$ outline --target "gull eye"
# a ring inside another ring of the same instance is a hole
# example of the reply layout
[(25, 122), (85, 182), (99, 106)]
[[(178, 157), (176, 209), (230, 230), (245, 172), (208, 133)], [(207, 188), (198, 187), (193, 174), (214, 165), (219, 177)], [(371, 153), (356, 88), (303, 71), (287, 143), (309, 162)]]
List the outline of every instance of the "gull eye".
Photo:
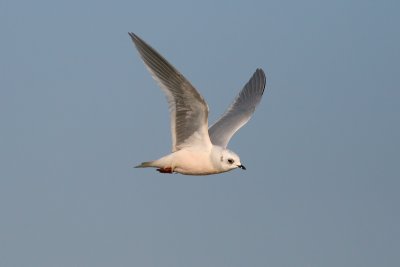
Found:
[(234, 162), (234, 160), (232, 159), (228, 159), (228, 163), (231, 164), (235, 163)]

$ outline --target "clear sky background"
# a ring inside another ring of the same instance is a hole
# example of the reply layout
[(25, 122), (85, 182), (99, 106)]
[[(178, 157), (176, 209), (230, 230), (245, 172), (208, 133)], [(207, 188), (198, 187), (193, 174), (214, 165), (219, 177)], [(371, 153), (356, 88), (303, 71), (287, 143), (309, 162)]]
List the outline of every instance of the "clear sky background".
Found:
[[(105, 1), (83, 0), (59, 1), (47, 0), (29, 1), (0, 0), (0, 266), (168, 266), (172, 267), (203, 266), (296, 266), (353, 267), (400, 266), (400, 139), (400, 1), (174, 1)], [(168, 154), (171, 147), (169, 119), (165, 97), (145, 68), (128, 35), (128, 31), (133, 31), (158, 50), (190, 80), (206, 99), (210, 107), (210, 123), (218, 118), (258, 67), (263, 67), (267, 76), (267, 88), (261, 103), (251, 121), (235, 135), (229, 146), (239, 154), (248, 171), (237, 170), (219, 175), (200, 177), (158, 174), (154, 169), (133, 169), (133, 165)]]

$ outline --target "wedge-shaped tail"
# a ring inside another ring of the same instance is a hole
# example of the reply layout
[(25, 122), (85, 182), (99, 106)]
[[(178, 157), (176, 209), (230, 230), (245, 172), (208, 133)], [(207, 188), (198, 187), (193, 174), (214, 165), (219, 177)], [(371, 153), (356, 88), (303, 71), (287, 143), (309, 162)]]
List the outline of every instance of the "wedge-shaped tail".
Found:
[(134, 167), (136, 168), (140, 168), (153, 167), (157, 167), (153, 165), (153, 161), (149, 161), (151, 162), (143, 162), (140, 164)]

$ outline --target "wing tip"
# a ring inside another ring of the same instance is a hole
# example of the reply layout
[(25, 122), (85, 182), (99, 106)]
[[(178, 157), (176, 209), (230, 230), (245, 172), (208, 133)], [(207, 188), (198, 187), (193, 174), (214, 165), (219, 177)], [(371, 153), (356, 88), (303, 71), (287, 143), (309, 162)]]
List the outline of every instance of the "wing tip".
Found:
[(128, 35), (133, 39), (135, 39), (137, 36), (132, 32), (128, 32)]
[(265, 81), (266, 77), (264, 70), (261, 68), (257, 68), (255, 72), (255, 74), (256, 74), (264, 78)]
[(134, 44), (138, 44), (138, 42), (142, 41), (136, 34), (132, 32), (128, 32), (129, 35), (134, 43)]
[(263, 73), (264, 75), (264, 72), (262, 68), (260, 67), (256, 69), (256, 72)]
[(254, 74), (253, 75), (253, 76), (257, 76), (258, 78), (261, 82), (261, 86), (259, 86), (263, 89), (262, 90), (261, 94), (262, 96), (265, 90), (266, 84), (266, 77), (265, 73), (261, 67), (259, 68), (257, 68)]

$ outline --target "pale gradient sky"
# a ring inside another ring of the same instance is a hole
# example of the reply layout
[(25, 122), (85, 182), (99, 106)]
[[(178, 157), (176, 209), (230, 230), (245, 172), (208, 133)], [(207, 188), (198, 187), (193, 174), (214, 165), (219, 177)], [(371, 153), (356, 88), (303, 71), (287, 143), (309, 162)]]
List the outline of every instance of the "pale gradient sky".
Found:
[[(190, 266), (229, 267), (254, 266), (355, 267), (400, 266), (400, 179), (400, 15), (400, 1), (197, 1), (99, 1), (1, 0), (0, 6), (0, 266), (141, 266), (186, 267)], [(263, 99), (252, 120), (234, 136), (229, 147), (239, 154), (248, 171), (237, 170), (216, 176), (196, 177), (177, 175), (162, 175), (151, 169), (132, 169), (135, 164), (169, 153), (171, 146), (169, 119), (165, 97), (143, 65), (128, 35), (128, 31), (135, 32), (159, 51), (197, 87), (210, 106), (210, 123), (217, 119), (258, 66), (267, 74), (267, 88)]]

